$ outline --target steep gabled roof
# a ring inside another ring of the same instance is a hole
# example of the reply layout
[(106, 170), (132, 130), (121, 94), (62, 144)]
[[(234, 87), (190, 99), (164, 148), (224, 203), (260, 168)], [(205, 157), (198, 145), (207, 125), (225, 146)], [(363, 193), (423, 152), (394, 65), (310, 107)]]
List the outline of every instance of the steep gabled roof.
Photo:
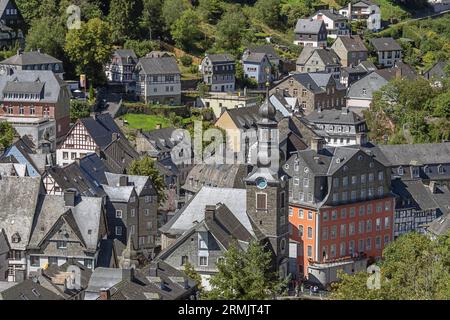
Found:
[(95, 118), (91, 117), (85, 118), (79, 120), (83, 125), (86, 129), (91, 137), (97, 145), (101, 148), (103, 148), (110, 144), (113, 140), (113, 133), (117, 133), (120, 137), (125, 137), (124, 135), (113, 119), (109, 114), (102, 114), (100, 115), (96, 115)]
[(317, 34), (320, 32), (321, 28), (324, 23), (322, 20), (304, 19), (299, 19), (297, 22), (295, 29), (295, 33)]
[(213, 64), (218, 63), (234, 63), (235, 61), (234, 57), (232, 55), (228, 54), (207, 54), (206, 56)]
[(365, 51), (367, 52), (368, 50), (364, 44), (364, 43), (360, 36), (338, 36), (336, 40), (337, 41), (341, 41), (344, 47), (347, 51), (347, 52), (360, 51)]
[[(15, 65), (22, 66), (38, 64), (50, 64), (61, 63), (63, 62), (47, 54), (36, 51), (30, 51), (28, 52), (22, 52), (4, 60), (0, 62), (0, 65)], [(0, 16), (1, 14), (1, 7), (0, 9)], [(1, 1), (4, 2), (9, 2), (7, 1)]]
[(63, 300), (63, 297), (45, 288), (38, 283), (30, 279), (26, 279), (26, 280), (0, 293), (0, 297), (4, 300)]
[(181, 74), (175, 58), (171, 57), (149, 58), (145, 57), (140, 59), (138, 64), (142, 69), (144, 73), (149, 75), (170, 74)]
[(380, 38), (374, 38), (370, 40), (370, 42), (373, 46), (376, 51), (393, 51), (402, 50), (402, 48), (398, 42), (396, 41), (391, 37), (384, 37)]

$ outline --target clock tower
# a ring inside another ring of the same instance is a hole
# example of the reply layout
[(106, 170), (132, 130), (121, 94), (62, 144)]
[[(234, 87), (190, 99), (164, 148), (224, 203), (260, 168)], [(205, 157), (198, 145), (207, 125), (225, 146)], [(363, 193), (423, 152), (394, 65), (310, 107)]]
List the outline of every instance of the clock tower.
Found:
[(245, 180), (247, 193), (247, 213), (252, 221), (262, 234), (260, 237), (266, 240), (274, 254), (274, 266), (279, 272), (281, 277), (287, 276), (288, 270), (289, 234), (288, 236), (288, 184), (287, 177), (280, 167), (278, 125), (275, 119), (276, 111), (269, 98), (269, 93), (267, 88), (266, 98), (259, 110), (258, 134), (257, 164)]

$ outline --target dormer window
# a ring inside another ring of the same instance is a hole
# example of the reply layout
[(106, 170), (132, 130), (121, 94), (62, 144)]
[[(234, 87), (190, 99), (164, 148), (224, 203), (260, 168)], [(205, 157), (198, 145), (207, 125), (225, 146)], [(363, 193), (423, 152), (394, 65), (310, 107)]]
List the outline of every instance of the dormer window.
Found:
[(418, 167), (414, 167), (413, 165), (412, 170), (412, 177), (419, 177), (419, 169)]
[(444, 167), (441, 165), (440, 165), (436, 168), (438, 168), (438, 173), (440, 174), (444, 174)]
[(21, 236), (20, 238), (19, 232), (18, 234), (17, 232), (13, 234), (11, 238), (11, 242), (14, 243), (19, 243), (21, 240)]
[(398, 175), (403, 176), (404, 174), (404, 168), (403, 167), (399, 167), (397, 171), (398, 171)]
[(363, 88), (362, 90), (362, 94), (365, 95), (367, 94), (367, 92), (366, 88)]
[(424, 172), (427, 174), (431, 173), (431, 168), (430, 170), (429, 166), (425, 166), (424, 168)]

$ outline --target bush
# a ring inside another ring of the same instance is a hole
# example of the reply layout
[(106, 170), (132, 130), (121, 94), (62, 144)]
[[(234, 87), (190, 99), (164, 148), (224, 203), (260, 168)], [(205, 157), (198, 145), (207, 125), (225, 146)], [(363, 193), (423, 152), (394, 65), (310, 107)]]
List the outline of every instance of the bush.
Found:
[(187, 55), (185, 55), (181, 57), (180, 60), (183, 66), (187, 67), (192, 65), (193, 61), (192, 57)]

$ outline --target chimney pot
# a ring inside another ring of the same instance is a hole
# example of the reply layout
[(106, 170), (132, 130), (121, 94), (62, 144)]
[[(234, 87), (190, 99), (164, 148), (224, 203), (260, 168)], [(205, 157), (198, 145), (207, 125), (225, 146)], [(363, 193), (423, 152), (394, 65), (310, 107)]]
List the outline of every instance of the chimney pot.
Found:
[(216, 206), (212, 205), (207, 205), (205, 208), (205, 220), (214, 220), (215, 216), (216, 208)]
[(64, 193), (64, 198), (65, 206), (70, 207), (74, 207), (75, 205), (75, 201), (76, 191), (74, 190), (65, 190)]
[(99, 300), (110, 300), (111, 298), (111, 294), (109, 289), (105, 288), (104, 288), (100, 290), (100, 293)]
[(322, 138), (318, 137), (313, 137), (311, 141), (311, 149), (315, 151), (317, 153), (321, 150), (323, 149), (324, 145), (324, 140)]
[(128, 176), (120, 176), (119, 181), (119, 186), (123, 187), (124, 186), (128, 186)]

